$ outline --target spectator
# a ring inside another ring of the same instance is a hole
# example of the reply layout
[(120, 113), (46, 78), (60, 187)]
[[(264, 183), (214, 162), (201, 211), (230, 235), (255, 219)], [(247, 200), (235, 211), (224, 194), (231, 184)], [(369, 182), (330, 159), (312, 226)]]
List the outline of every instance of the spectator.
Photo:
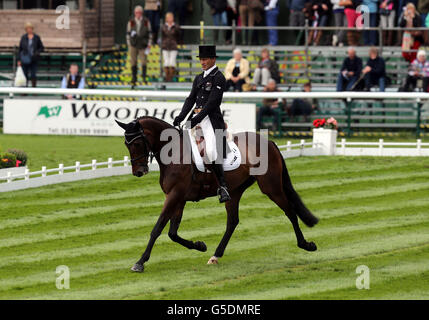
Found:
[[(305, 25), (305, 16), (304, 11), (305, 3), (309, 0), (288, 0), (288, 6), (290, 11), (289, 20), (289, 26), (297, 27), (301, 27)], [(296, 40), (295, 44), (298, 45), (302, 44), (301, 41), (302, 36), (303, 32), (299, 30), (294, 31), (294, 32)]]
[[(226, 13), (227, 5), (227, 0), (207, 0), (208, 5), (210, 6), (211, 14), (213, 18), (214, 25), (217, 26), (227, 26), (227, 11)], [(224, 43), (223, 35), (223, 31), (221, 30), (214, 30), (213, 33), (214, 41), (215, 45), (219, 41), (220, 43)], [(220, 42), (219, 40), (219, 32), (222, 34)]]
[[(185, 25), (187, 13), (188, 11), (188, 6), (191, 2), (188, 0), (168, 0), (168, 7), (167, 12), (171, 12), (176, 14), (176, 22), (177, 20), (179, 25)], [(183, 30), (181, 30), (180, 39), (179, 43), (183, 45), (183, 39), (184, 37)]]
[[(274, 98), (267, 98), (263, 99), (262, 106), (259, 110), (257, 116), (257, 130), (260, 130), (262, 126), (262, 120), (264, 116), (275, 116), (275, 128), (277, 123), (279, 123), (281, 112), (284, 107), (286, 103), (285, 99), (281, 100)], [(277, 88), (277, 84), (274, 79), (270, 79), (264, 89), (265, 92), (277, 92), (281, 91)]]
[(361, 15), (356, 10), (357, 7), (361, 5), (362, 0), (340, 0), (339, 5), (344, 6), (344, 12), (346, 16), (347, 20), (347, 25), (350, 30), (347, 31), (347, 41), (349, 46), (357, 46), (359, 41), (359, 32), (355, 30), (357, 18)]
[(250, 82), (249, 75), (249, 61), (242, 57), (242, 51), (237, 47), (233, 52), (233, 58), (229, 60), (226, 66), (225, 71), (225, 77), (227, 81), (226, 84), (226, 92), (232, 87), (235, 92), (242, 92), (242, 85), (245, 83)]
[[(242, 27), (251, 27), (255, 26), (256, 21), (260, 18), (259, 10), (264, 8), (262, 4), (259, 0), (238, 0), (239, 14)], [(245, 45), (249, 44), (249, 43), (253, 37), (253, 32), (250, 30), (242, 30), (242, 44)]]
[(406, 92), (414, 91), (417, 85), (418, 80), (423, 80), (423, 90), (428, 93), (429, 77), (429, 61), (426, 60), (426, 52), (423, 50), (418, 50), (417, 57), (412, 63), (409, 70), (405, 85), (400, 91), (408, 91)]
[[(232, 26), (234, 21), (236, 26), (238, 25), (238, 17), (237, 4), (237, 0), (227, 0), (227, 20), (228, 26)], [(231, 30), (227, 30), (226, 35), (226, 44), (228, 45), (232, 43), (232, 32)]]
[(165, 23), (162, 28), (162, 50), (164, 70), (165, 77), (165, 81), (169, 82), (172, 81), (175, 74), (176, 62), (178, 51), (178, 42), (180, 41), (180, 37), (181, 33), (180, 28), (174, 21), (174, 14), (170, 12), (165, 15)]
[(260, 84), (266, 86), (270, 78), (275, 80), (278, 84), (280, 81), (280, 77), (278, 69), (278, 65), (276, 61), (270, 58), (269, 50), (265, 47), (261, 52), (261, 57), (257, 67), (254, 73), (253, 83), (254, 87)]
[(337, 91), (350, 91), (360, 75), (362, 70), (362, 60), (356, 56), (356, 51), (353, 47), (349, 47), (347, 51), (348, 55), (343, 62), (337, 81)]
[[(265, 0), (265, 8), (264, 6), (266, 21), (266, 25), (270, 27), (276, 27), (278, 24), (277, 18), (279, 13), (279, 5), (278, 0)], [(276, 29), (271, 28), (268, 30), (269, 40), (269, 45), (273, 46), (277, 45), (278, 41), (278, 30)]]
[[(402, 47), (402, 54), (405, 60), (409, 61), (410, 63), (416, 59), (416, 53), (419, 48), (423, 42), (422, 33), (418, 30), (415, 31), (411, 30), (407, 30), (403, 32)], [(413, 3), (408, 3), (405, 8), (399, 20), (399, 26), (403, 28), (416, 28), (421, 27), (421, 19)]]
[(158, 38), (158, 34), (160, 26), (160, 17), (161, 11), (162, 1), (158, 0), (145, 0), (144, 14), (150, 22), (152, 30), (152, 38), (155, 43), (157, 43)]
[[(328, 0), (313, 0), (311, 3), (311, 7), (314, 15), (312, 25), (314, 27), (325, 27), (327, 24), (329, 15), (331, 10), (330, 1)], [(310, 30), (308, 42), (310, 44), (312, 43), (317, 46), (319, 43), (323, 33), (320, 29), (316, 31)]]
[[(304, 117), (304, 122), (308, 122), (309, 121), (309, 117), (313, 112), (313, 111), (317, 109), (317, 100), (312, 98), (302, 99), (297, 98), (295, 99), (294, 99), (291, 106), (287, 109), (288, 115), (289, 116), (291, 121), (293, 121), (295, 117), (302, 116)], [(308, 82), (304, 84), (303, 89), (304, 92), (311, 92), (311, 84), (312, 83)]]
[(381, 92), (385, 91), (386, 74), (385, 69), (385, 62), (383, 58), (379, 57), (377, 48), (372, 47), (369, 52), (369, 58), (365, 67), (362, 71), (363, 76), (364, 74), (365, 88), (368, 92), (373, 85), (378, 85)]
[(142, 72), (143, 82), (146, 82), (147, 70), (147, 55), (149, 51), (152, 44), (152, 34), (150, 22), (147, 18), (143, 16), (143, 8), (140, 6), (136, 6), (134, 12), (134, 17), (128, 22), (127, 29), (127, 44), (129, 48), (129, 52), (131, 61), (132, 77), (132, 87), (134, 88), (136, 84), (137, 80), (137, 67), (138, 57), (141, 61), (142, 65)]
[[(344, 7), (339, 5), (340, 1), (341, 0), (331, 0), (331, 3), (333, 7), (334, 19), (336, 28), (337, 27), (347, 27), (347, 20), (344, 11)], [(332, 44), (334, 46), (343, 46), (345, 42), (345, 34), (346, 34), (345, 30), (337, 30), (337, 32), (333, 35)]]
[(34, 33), (34, 26), (30, 23), (25, 23), (25, 34), (21, 38), (19, 46), (18, 55), (18, 66), (21, 66), (27, 79), (31, 79), (32, 87), (37, 87), (37, 70), (38, 62), (40, 58), (40, 54), (44, 51), (44, 47), (40, 37)]
[[(69, 69), (69, 73), (65, 75), (62, 79), (61, 88), (64, 89), (84, 89), (85, 85), (85, 80), (83, 76), (79, 73), (79, 68), (77, 64), (71, 64)], [(78, 98), (78, 96), (69, 95), (65, 95), (65, 98), (70, 99)]]
[[(377, 27), (378, 9), (378, 0), (362, 0), (362, 5), (367, 6), (369, 11), (369, 27)], [(364, 45), (371, 46), (377, 45), (377, 31), (375, 30), (366, 30), (363, 32), (364, 44)]]
[[(396, 5), (396, 0), (381, 0), (380, 7), (380, 24), (382, 29), (391, 28), (395, 27)], [(383, 46), (393, 46), (393, 40), (394, 30), (389, 30), (387, 31), (382, 31)]]

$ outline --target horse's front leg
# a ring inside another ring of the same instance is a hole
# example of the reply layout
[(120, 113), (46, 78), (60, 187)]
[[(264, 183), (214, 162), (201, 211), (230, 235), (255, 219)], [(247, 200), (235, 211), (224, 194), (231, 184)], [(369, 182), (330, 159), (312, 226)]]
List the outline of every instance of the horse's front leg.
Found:
[(182, 245), (183, 246), (189, 249), (194, 249), (203, 252), (207, 251), (207, 247), (205, 243), (201, 241), (197, 241), (195, 242), (181, 238), (178, 234), (178, 228), (179, 228), (183, 213), (184, 205), (185, 207), (185, 202), (181, 203), (183, 204), (178, 205), (178, 207), (176, 211), (170, 220), (170, 229), (168, 234), (171, 240)]
[(149, 260), (152, 249), (157, 238), (159, 237), (168, 221), (169, 221), (172, 215), (175, 211), (177, 207), (178, 201), (177, 203), (176, 198), (173, 194), (169, 194), (164, 202), (164, 206), (161, 214), (151, 233), (149, 241), (145, 251), (140, 259), (131, 269), (132, 271), (137, 272), (144, 272), (144, 263)]

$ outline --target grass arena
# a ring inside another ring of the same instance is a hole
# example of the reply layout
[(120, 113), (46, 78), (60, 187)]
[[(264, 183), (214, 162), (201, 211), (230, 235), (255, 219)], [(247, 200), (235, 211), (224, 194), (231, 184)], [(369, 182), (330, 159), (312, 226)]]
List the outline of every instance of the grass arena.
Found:
[[(131, 273), (129, 269), (144, 248), (163, 205), (164, 197), (159, 185), (159, 172), (152, 172), (140, 179), (128, 175), (61, 184), (0, 194), (0, 299), (428, 299), (429, 263), (429, 161), (423, 157), (362, 157), (316, 156), (285, 159), (292, 183), (306, 205), (321, 221), (312, 229), (299, 222), (307, 239), (318, 244), (318, 251), (307, 252), (297, 248), (292, 226), (282, 211), (253, 185), (244, 193), (240, 207), (240, 222), (219, 265), (206, 265), (224, 232), (226, 219), (225, 208), (214, 198), (187, 204), (184, 211), (180, 232), (187, 239), (204, 241), (209, 249), (204, 253), (183, 248), (169, 239), (165, 230), (157, 241), (143, 274)], [(110, 156), (120, 158), (128, 153), (120, 137), (89, 137), (0, 135), (0, 145), (4, 150), (11, 147), (25, 149), (29, 156), (29, 169), (38, 169), (43, 165), (54, 167), (61, 163), (69, 165), (78, 160), (84, 163)], [(58, 290), (55, 285), (55, 270), (61, 264), (70, 268), (70, 290)], [(357, 290), (358, 267), (363, 265), (370, 269), (370, 290)], [(273, 139), (279, 144), (285, 144), (285, 139)]]

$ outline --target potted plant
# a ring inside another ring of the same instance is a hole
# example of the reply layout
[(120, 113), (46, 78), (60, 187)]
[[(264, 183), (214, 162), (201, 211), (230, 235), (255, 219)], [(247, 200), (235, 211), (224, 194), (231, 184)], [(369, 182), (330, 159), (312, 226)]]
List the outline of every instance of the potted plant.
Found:
[(327, 120), (325, 118), (321, 119), (315, 119), (313, 122), (313, 143), (316, 144), (316, 147), (321, 148), (324, 155), (334, 155), (336, 150), (336, 144), (338, 123), (335, 118), (332, 117)]
[(26, 165), (28, 157), (26, 153), (20, 150), (12, 149), (7, 152), (0, 154), (0, 177), (6, 177), (10, 171), (13, 175), (19, 174), (23, 174), (27, 168)]

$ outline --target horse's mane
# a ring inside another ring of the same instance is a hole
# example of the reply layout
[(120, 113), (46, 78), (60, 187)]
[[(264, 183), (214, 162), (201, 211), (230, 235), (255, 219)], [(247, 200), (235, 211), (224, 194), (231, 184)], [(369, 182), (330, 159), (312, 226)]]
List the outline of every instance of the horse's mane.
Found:
[(157, 122), (163, 126), (163, 129), (172, 128), (177, 129), (175, 130), (181, 131), (179, 130), (167, 122), (161, 119), (151, 116), (141, 116), (136, 119), (137, 121), (144, 120), (155, 120), (153, 121)]

